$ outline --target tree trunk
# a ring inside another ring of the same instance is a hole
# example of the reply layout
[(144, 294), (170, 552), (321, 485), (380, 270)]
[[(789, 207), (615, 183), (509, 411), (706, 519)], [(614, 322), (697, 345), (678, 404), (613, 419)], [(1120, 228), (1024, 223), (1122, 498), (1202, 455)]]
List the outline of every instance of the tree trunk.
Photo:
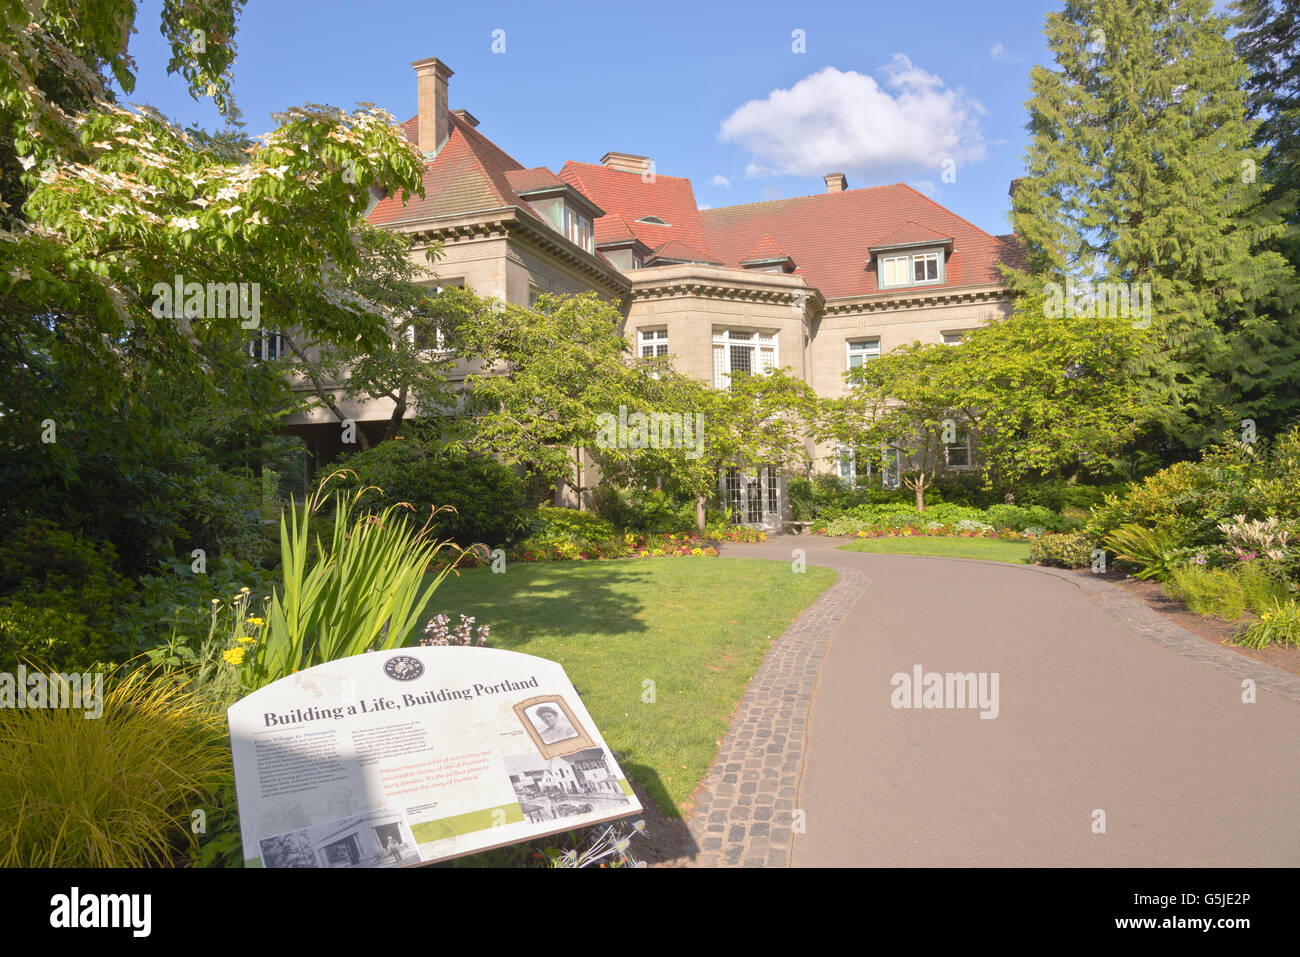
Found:
[(703, 536), (706, 529), (706, 496), (702, 493), (697, 493), (696, 500), (696, 521), (697, 531), (699, 535)]
[(924, 487), (919, 481), (914, 487), (916, 505), (918, 513), (923, 513), (925, 508), (924, 503)]
[(396, 437), (403, 423), (407, 405), (407, 389), (404, 385), (399, 392), (393, 412), (390, 417), (382, 441), (389, 441)]

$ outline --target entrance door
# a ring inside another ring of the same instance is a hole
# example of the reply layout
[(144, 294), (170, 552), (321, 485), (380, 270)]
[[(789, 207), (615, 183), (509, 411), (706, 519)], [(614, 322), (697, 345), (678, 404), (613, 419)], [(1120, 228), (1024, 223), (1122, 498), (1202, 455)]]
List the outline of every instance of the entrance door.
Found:
[(723, 470), (720, 480), (724, 503), (731, 513), (732, 523), (755, 527), (767, 531), (779, 531), (781, 527), (783, 485), (780, 474), (775, 467), (761, 466), (751, 470), (728, 468)]

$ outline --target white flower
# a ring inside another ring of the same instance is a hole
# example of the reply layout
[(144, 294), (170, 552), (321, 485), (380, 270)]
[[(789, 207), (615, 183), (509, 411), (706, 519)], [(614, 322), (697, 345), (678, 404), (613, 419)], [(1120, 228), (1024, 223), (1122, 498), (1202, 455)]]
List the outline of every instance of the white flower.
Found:
[(19, 157), (19, 161), (25, 171), (31, 169), (35, 164), (35, 160), (34, 156), (29, 156), (25, 157)]
[(190, 231), (199, 229), (197, 217), (175, 217), (167, 224), (171, 227), (184, 231)]

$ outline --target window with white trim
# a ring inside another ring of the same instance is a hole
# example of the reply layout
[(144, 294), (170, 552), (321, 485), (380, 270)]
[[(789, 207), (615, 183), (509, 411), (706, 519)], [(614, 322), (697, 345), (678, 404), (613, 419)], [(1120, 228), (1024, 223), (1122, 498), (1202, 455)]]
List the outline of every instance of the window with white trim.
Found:
[(640, 329), (638, 333), (638, 352), (641, 357), (646, 358), (660, 357), (668, 355), (668, 332), (666, 328)]
[(250, 339), (247, 348), (248, 354), (257, 360), (269, 361), (281, 358), (285, 355), (282, 336), (277, 330), (261, 330)]
[(839, 462), (838, 475), (842, 482), (851, 487), (856, 487), (855, 462), (855, 456), (853, 450), (841, 448), (839, 454)]
[[(408, 341), (419, 350), (440, 353), (448, 353), (455, 351), (447, 347), (445, 331), (441, 323), (433, 318), (433, 326), (417, 329), (415, 324), (408, 325), (406, 332)], [(441, 294), (446, 289), (463, 287), (464, 281), (459, 280), (444, 280), (439, 284), (426, 287), (431, 295)]]
[(939, 253), (924, 253), (913, 255), (912, 260), (912, 283), (937, 282), (940, 278)]
[(957, 330), (959, 331), (945, 332), (942, 333), (942, 340), (944, 345), (959, 345), (963, 343), (970, 334), (970, 330)]
[(957, 442), (945, 444), (945, 461), (948, 468), (958, 470), (971, 468), (971, 448), (969, 432), (957, 434)]
[(872, 464), (870, 455), (860, 450), (845, 447), (841, 447), (839, 451), (838, 474), (841, 480), (851, 487), (856, 488), (859, 484), (868, 482), (872, 474)]
[(880, 356), (880, 341), (878, 337), (873, 339), (851, 340), (846, 341), (847, 368), (852, 369), (860, 367), (867, 361)]
[(730, 388), (733, 375), (770, 372), (778, 366), (777, 346), (775, 333), (730, 329), (715, 329), (712, 338), (714, 382), (715, 388)]
[(882, 487), (891, 490), (899, 488), (901, 483), (902, 463), (901, 452), (897, 449), (882, 447), (881, 454), (881, 467)]
[(944, 281), (944, 259), (941, 251), (934, 251), (901, 255), (879, 256), (878, 261), (878, 287), (883, 288), (898, 287), (912, 285), (938, 283)]
[(566, 203), (564, 207), (564, 234), (568, 239), (588, 252), (594, 252), (593, 237), (593, 227), (592, 220)]

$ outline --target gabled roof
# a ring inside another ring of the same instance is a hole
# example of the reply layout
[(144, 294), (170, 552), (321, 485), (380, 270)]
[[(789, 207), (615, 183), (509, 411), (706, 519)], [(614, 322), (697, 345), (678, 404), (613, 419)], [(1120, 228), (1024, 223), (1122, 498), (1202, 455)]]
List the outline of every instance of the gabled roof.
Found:
[(654, 250), (649, 257), (650, 263), (686, 262), (713, 265), (723, 265), (720, 261), (711, 258), (705, 253), (677, 239), (670, 239)]
[[(601, 165), (568, 161), (559, 172), (560, 178), (572, 184), (609, 214), (617, 214), (622, 220), (621, 225), (607, 215), (595, 221), (595, 241), (598, 246), (610, 241), (606, 232), (626, 228), (649, 248), (656, 249), (672, 239), (681, 242), (712, 260), (702, 229), (700, 217), (690, 181), (684, 178), (658, 175), (644, 177), (637, 173), (617, 170)], [(659, 225), (637, 221), (648, 216), (658, 217), (669, 225)]]
[[(404, 207), (398, 197), (389, 197), (381, 201), (370, 214), (369, 221), (375, 225), (446, 216), (514, 205), (525, 206), (524, 202), (513, 189), (506, 174), (524, 167), (463, 120), (449, 112), (449, 137), (435, 158), (427, 164), (423, 179), (425, 197), (412, 197)], [(400, 127), (412, 144), (419, 147), (417, 121), (414, 117)]]
[(507, 180), (516, 193), (520, 194), (550, 189), (566, 189), (571, 188), (546, 167), (536, 167), (531, 169), (513, 170), (506, 172)]
[(777, 262), (793, 263), (792, 258), (774, 241), (770, 235), (765, 233), (754, 248), (740, 260), (740, 265)]
[(607, 213), (595, 222), (602, 225), (597, 234), (603, 236), (597, 242), (599, 247), (619, 245), (638, 245), (648, 250), (643, 241), (637, 237), (626, 220), (620, 215), (616, 213)]
[(952, 247), (953, 237), (942, 233), (920, 223), (909, 221), (872, 244), (871, 251), (928, 244), (940, 244)]
[(828, 299), (864, 296), (879, 292), (875, 268), (866, 268), (870, 249), (898, 236), (923, 235), (953, 239), (953, 251), (947, 260), (945, 286), (1003, 283), (999, 262), (1019, 263), (1018, 249), (985, 232), (905, 184), (890, 185), (705, 210), (700, 215), (709, 251), (727, 265), (739, 265), (767, 235), (799, 265), (799, 274)]
[[(512, 206), (532, 210), (523, 194), (545, 189), (570, 190), (575, 188), (544, 167), (526, 168), (453, 111), (449, 113), (449, 133), (447, 141), (426, 168), (424, 179), (425, 198), (413, 197), (404, 207), (396, 196), (379, 201), (368, 220), (375, 226)], [(408, 140), (418, 147), (418, 120), (414, 117), (400, 126)], [(602, 211), (584, 195), (582, 199), (598, 214)]]

